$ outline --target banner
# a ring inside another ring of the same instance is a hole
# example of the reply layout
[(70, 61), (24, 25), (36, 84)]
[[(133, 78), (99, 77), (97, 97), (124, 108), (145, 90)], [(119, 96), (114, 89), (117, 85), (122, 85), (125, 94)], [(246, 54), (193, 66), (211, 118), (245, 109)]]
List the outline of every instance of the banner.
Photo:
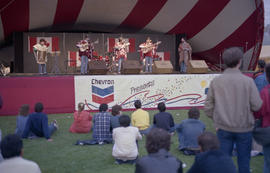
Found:
[(68, 51), (68, 66), (71, 67), (80, 67), (81, 65), (81, 59), (79, 55), (79, 52), (77, 51)]
[(212, 79), (217, 76), (213, 74), (175, 75), (169, 74), (171, 75), (128, 75), (114, 76), (110, 75), (104, 76), (75, 76), (75, 106), (80, 102), (86, 103), (89, 110), (98, 110), (100, 103), (107, 103), (111, 109), (113, 105), (117, 104), (121, 105), (123, 109), (134, 109), (134, 104), (135, 100), (141, 100), (143, 108), (152, 108), (156, 109), (158, 103), (165, 102), (168, 108), (182, 108), (196, 106), (203, 106), (205, 101), (209, 85)]
[(59, 51), (59, 37), (28, 37), (28, 52), (33, 52), (33, 46), (38, 43), (39, 43), (40, 39), (44, 39), (46, 42), (47, 45), (48, 43), (48, 51), (50, 52)]

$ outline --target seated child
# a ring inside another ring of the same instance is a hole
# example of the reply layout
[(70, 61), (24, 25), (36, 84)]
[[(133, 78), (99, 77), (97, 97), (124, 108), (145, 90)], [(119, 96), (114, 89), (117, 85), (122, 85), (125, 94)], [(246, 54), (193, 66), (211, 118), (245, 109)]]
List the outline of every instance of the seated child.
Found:
[(69, 130), (72, 133), (89, 133), (91, 130), (92, 124), (91, 119), (92, 121), (92, 117), (89, 112), (88, 112), (84, 110), (85, 106), (84, 103), (79, 103), (78, 106), (78, 111), (74, 112), (74, 121)]
[(204, 123), (199, 120), (200, 114), (199, 110), (196, 108), (194, 107), (189, 110), (188, 115), (189, 118), (185, 120), (182, 121), (182, 123), (176, 126), (176, 130), (178, 134), (179, 146), (179, 148), (178, 149), (184, 153), (186, 155), (193, 155), (199, 152), (199, 146), (197, 140), (198, 136), (202, 134), (204, 132), (205, 128), (205, 127)]
[(130, 126), (130, 117), (126, 115), (122, 115), (119, 119), (120, 125), (122, 127), (120, 127), (113, 129), (113, 136), (114, 144), (112, 152), (113, 157), (116, 159), (116, 163), (118, 164), (127, 163), (134, 164), (138, 156), (138, 148), (136, 142), (136, 140), (141, 140), (142, 138), (138, 128), (136, 127)]
[(16, 125), (15, 134), (16, 134), (21, 137), (26, 125), (26, 123), (29, 117), (28, 118), (29, 110), (29, 105), (27, 104), (25, 104), (21, 106), (19, 110), (19, 114), (16, 119)]

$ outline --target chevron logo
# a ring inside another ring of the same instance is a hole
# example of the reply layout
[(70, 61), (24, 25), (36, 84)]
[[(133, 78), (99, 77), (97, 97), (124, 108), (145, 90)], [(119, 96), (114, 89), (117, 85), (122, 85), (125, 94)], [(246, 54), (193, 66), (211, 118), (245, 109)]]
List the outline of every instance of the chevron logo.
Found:
[(108, 104), (109, 103), (114, 101), (114, 87), (113, 85), (106, 88), (100, 88), (96, 86), (92, 85), (92, 101), (99, 104), (106, 103)]

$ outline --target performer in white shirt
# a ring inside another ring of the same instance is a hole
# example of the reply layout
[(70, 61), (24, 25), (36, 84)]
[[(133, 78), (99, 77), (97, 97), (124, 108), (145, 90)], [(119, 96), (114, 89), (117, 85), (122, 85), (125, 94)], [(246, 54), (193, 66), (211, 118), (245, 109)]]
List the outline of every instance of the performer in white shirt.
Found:
[(125, 38), (120, 37), (116, 42), (114, 48), (114, 52), (115, 50), (116, 57), (115, 61), (118, 61), (118, 73), (121, 73), (121, 69), (123, 61), (127, 59), (128, 46), (131, 44), (127, 41), (123, 39)]

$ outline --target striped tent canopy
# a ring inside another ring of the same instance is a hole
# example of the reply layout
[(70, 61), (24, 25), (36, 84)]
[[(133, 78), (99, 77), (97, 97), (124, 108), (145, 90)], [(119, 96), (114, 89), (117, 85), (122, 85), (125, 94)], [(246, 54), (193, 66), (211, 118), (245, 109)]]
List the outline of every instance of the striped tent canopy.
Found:
[(102, 32), (120, 32), (143, 33), (186, 34), (188, 39), (193, 48), (193, 57), (196, 59), (205, 59), (210, 67), (217, 67), (220, 62), (220, 56), (223, 50), (230, 46), (237, 46), (242, 47), (245, 53), (244, 66), (245, 70), (250, 70), (255, 68), (261, 47), (264, 23), (263, 18), (264, 15), (263, 0), (0, 0), (0, 42), (3, 44), (11, 35), (15, 31), (78, 31), (87, 32), (91, 31)]

